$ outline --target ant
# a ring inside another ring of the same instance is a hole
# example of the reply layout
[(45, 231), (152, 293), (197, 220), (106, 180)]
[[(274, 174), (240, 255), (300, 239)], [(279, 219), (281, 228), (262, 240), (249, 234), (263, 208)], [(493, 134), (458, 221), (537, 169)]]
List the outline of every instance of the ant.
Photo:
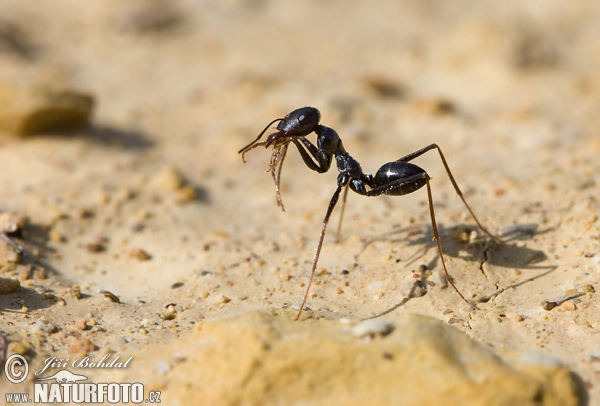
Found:
[[(474, 309), (478, 309), (474, 303), (465, 298), (453, 282), (447, 270), (442, 252), (434, 211), (429, 175), (422, 168), (409, 162), (429, 151), (437, 150), (453, 187), (480, 229), (498, 243), (502, 241), (483, 227), (466, 201), (450, 170), (442, 151), (437, 144), (428, 145), (395, 161), (384, 164), (375, 174), (364, 173), (358, 161), (345, 150), (342, 141), (336, 131), (319, 123), (321, 116), (319, 110), (313, 107), (305, 107), (294, 110), (284, 117), (276, 119), (269, 123), (256, 139), (239, 151), (245, 163), (244, 155), (249, 151), (260, 146), (274, 146), (269, 166), (275, 185), (278, 205), (285, 211), (280, 192), (281, 169), (290, 142), (296, 146), (304, 162), (310, 169), (320, 173), (328, 172), (334, 157), (339, 174), (337, 180), (337, 187), (331, 199), (325, 215), (313, 262), (311, 274), (301, 306), (296, 318), (298, 320), (304, 308), (314, 276), (330, 216), (339, 199), (340, 193), (344, 189), (341, 217), (343, 215), (348, 188), (358, 194), (370, 197), (384, 195), (400, 196), (410, 194), (426, 185), (429, 204), (429, 208), (434, 237), (447, 280), (462, 299)], [(263, 135), (275, 122), (279, 122), (275, 133), (269, 135), (265, 141), (258, 142)], [(317, 146), (305, 137), (313, 132), (317, 133)]]

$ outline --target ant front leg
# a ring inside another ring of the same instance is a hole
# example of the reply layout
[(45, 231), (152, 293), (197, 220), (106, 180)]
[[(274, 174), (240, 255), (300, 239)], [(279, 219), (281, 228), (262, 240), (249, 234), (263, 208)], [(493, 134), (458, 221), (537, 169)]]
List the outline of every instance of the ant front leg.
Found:
[(310, 169), (319, 173), (325, 173), (330, 169), (332, 158), (332, 156), (319, 149), (306, 138), (303, 137), (299, 139), (292, 139), (292, 141), (296, 146), (304, 162)]
[(439, 153), (440, 157), (448, 175), (451, 182), (456, 192), (462, 201), (473, 218), (480, 229), (489, 236), (495, 241), (499, 243), (503, 242), (501, 239), (494, 235), (490, 232), (481, 224), (471, 208), (470, 207), (464, 197), (463, 194), (453, 176), (445, 158), (440, 147), (436, 144), (432, 144), (430, 145), (403, 157), (397, 160), (396, 162), (407, 162), (422, 155), (427, 152), (433, 149), (437, 149)]
[[(296, 146), (304, 162), (310, 169), (319, 173), (327, 172), (330, 168), (333, 155), (342, 155), (346, 153), (338, 134), (331, 128), (320, 125), (316, 130), (319, 148), (304, 137), (292, 140)], [(336, 237), (339, 241), (341, 229), (347, 198), (348, 186), (345, 186), (342, 202), (342, 206), (337, 230)]]
[(309, 280), (303, 300), (295, 320), (298, 320), (304, 308), (310, 289), (314, 276), (322, 247), (327, 225), (332, 212), (339, 198), (340, 193), (343, 187), (348, 186), (349, 178), (341, 174), (338, 177), (338, 186), (331, 199), (325, 216), (323, 222), (323, 227), (321, 231), (314, 258), (311, 272)]

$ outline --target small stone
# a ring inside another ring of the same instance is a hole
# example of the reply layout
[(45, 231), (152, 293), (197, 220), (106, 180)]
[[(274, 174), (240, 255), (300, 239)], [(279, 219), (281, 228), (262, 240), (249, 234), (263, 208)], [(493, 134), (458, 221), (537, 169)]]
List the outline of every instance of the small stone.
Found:
[(581, 287), (582, 291), (583, 291), (587, 293), (595, 293), (595, 289), (593, 285), (592, 284), (588, 284)]
[(45, 280), (47, 277), (46, 270), (43, 268), (38, 268), (34, 270), (33, 274), (34, 278), (41, 280)]
[(231, 299), (225, 296), (222, 296), (222, 297), (220, 301), (221, 304), (225, 304), (230, 302), (231, 300)]
[(10, 234), (16, 233), (23, 229), (29, 222), (29, 217), (17, 213), (9, 212), (4, 212), (0, 214), (0, 231), (4, 231), (5, 233)]
[(93, 253), (98, 253), (106, 251), (106, 246), (104, 242), (94, 242), (86, 245), (86, 248), (88, 252)]
[(98, 349), (99, 347), (93, 343), (90, 339), (84, 338), (86, 339), (81, 339), (77, 341), (69, 347), (68, 352), (72, 354), (79, 354), (83, 355), (94, 351)]
[(132, 258), (134, 258), (140, 261), (145, 261), (149, 260), (153, 257), (152, 256), (144, 250), (140, 248), (133, 248), (128, 252), (128, 256)]
[(189, 202), (193, 201), (197, 199), (197, 195), (196, 190), (195, 188), (189, 185), (188, 185), (181, 187), (177, 192), (177, 201), (182, 203)]
[(89, 219), (95, 217), (95, 213), (94, 209), (88, 208), (82, 208), (84, 209), (80, 209), (77, 214), (77, 217), (82, 220), (85, 219)]
[(518, 322), (522, 322), (524, 319), (524, 317), (520, 315), (519, 316), (518, 314), (513, 317), (514, 321)]
[(87, 320), (84, 318), (79, 320), (74, 324), (73, 325), (72, 324), (73, 328), (80, 330), (85, 330), (87, 326)]
[(164, 320), (172, 320), (176, 318), (177, 312), (173, 306), (169, 306), (166, 310), (161, 313), (159, 317)]
[(366, 89), (371, 92), (376, 96), (385, 99), (399, 99), (403, 98), (406, 92), (405, 88), (402, 84), (395, 81), (391, 79), (379, 76), (372, 76), (364, 79), (364, 84)]
[(164, 166), (156, 176), (151, 180), (151, 185), (157, 189), (170, 192), (174, 192), (178, 190), (184, 186), (186, 182), (183, 176), (180, 171), (176, 168), (172, 166)]
[(562, 305), (563, 308), (568, 311), (573, 311), (577, 309), (576, 305), (572, 302), (574, 301), (565, 301)]
[(36, 322), (32, 329), (32, 334), (37, 334), (48, 335), (56, 333), (61, 330), (57, 326), (47, 321), (44, 324), (43, 320), (39, 320), (41, 321), (37, 323)]
[(0, 294), (9, 294), (17, 291), (20, 290), (20, 284), (19, 280), (10, 278), (2, 277), (0, 277)]
[(104, 290), (100, 290), (99, 293), (103, 295), (105, 298), (106, 299), (114, 303), (121, 303), (118, 297), (112, 293), (108, 291)]
[(21, 255), (18, 249), (19, 246), (15, 244), (15, 247), (17, 247), (17, 251), (15, 251), (14, 247), (9, 246), (4, 240), (0, 238), (0, 266), (7, 265), (15, 264), (19, 262)]
[(89, 122), (94, 104), (94, 98), (87, 94), (65, 89), (39, 85), (23, 85), (11, 82), (0, 81), (0, 104), (2, 108), (0, 112), (0, 130), (19, 136), (48, 132), (53, 130), (77, 127), (81, 127)]
[(390, 322), (384, 320), (376, 319), (370, 319), (361, 322), (352, 328), (352, 334), (356, 336), (363, 337), (368, 336), (373, 337), (377, 335), (384, 336), (390, 333), (394, 330), (394, 324)]
[(78, 285), (73, 285), (71, 289), (69, 290), (69, 294), (74, 298), (78, 300), (80, 300), (82, 296), (80, 286)]
[(15, 341), (17, 342), (12, 342), (9, 344), (7, 353), (10, 354), (15, 354), (24, 355), (26, 354), (28, 350), (27, 346), (20, 341)]
[(457, 226), (451, 229), (451, 235), (454, 240), (458, 243), (464, 244), (470, 241), (471, 231), (472, 229), (466, 226)]
[(452, 114), (456, 112), (456, 108), (455, 104), (451, 101), (446, 99), (440, 98), (424, 98), (422, 99), (416, 99), (411, 101), (408, 106), (412, 112), (419, 114), (437, 115), (441, 115)]
[(51, 241), (59, 243), (65, 242), (66, 240), (63, 235), (59, 232), (55, 230), (51, 230), (49, 234), (49, 237)]

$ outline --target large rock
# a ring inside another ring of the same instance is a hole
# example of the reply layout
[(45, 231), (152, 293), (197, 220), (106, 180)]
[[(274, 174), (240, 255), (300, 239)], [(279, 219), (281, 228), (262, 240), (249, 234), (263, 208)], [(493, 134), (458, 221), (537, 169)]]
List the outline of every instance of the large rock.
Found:
[(162, 390), (163, 402), (176, 405), (353, 405), (578, 405), (578, 388), (569, 370), (555, 365), (517, 365), (504, 361), (488, 349), (454, 328), (437, 320), (417, 315), (408, 315), (395, 325), (391, 334), (389, 327), (375, 336), (356, 334), (357, 330), (337, 322), (321, 320), (294, 322), (286, 315), (275, 315), (268, 313), (251, 313), (239, 317), (200, 324), (192, 336), (174, 343), (144, 350), (134, 356), (134, 361), (121, 379), (128, 382), (144, 382), (147, 390)]
[(89, 122), (94, 103), (93, 98), (89, 95), (65, 89), (33, 85), (25, 85), (0, 81), (0, 130), (20, 136), (82, 126)]

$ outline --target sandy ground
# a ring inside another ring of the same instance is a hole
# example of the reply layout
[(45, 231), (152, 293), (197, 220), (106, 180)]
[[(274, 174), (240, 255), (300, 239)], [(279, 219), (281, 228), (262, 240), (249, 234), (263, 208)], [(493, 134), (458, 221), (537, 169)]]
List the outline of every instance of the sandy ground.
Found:
[[(595, 290), (600, 289), (599, 154), (600, 62), (600, 7), (557, 2), (386, 1), (370, 7), (366, 2), (184, 1), (125, 2), (107, 1), (0, 2), (0, 79), (11, 82), (49, 84), (89, 93), (97, 101), (90, 129), (20, 137), (0, 134), (0, 211), (16, 212), (31, 218), (19, 241), (26, 250), (18, 264), (5, 263), (2, 276), (20, 279), (22, 290), (0, 296), (1, 333), (37, 367), (48, 357), (67, 358), (76, 354), (127, 353), (187, 337), (196, 324), (260, 309), (298, 307), (304, 293), (323, 216), (336, 184), (336, 168), (322, 175), (309, 170), (291, 147), (283, 169), (282, 192), (287, 213), (277, 208), (272, 178), (266, 171), (271, 152), (259, 148), (247, 154), (245, 165), (237, 152), (270, 121), (306, 104), (320, 109), (323, 124), (336, 129), (350, 154), (369, 172), (431, 143), (439, 144), (469, 204), (485, 226), (507, 241), (499, 246), (481, 233), (456, 194), (435, 151), (414, 160), (430, 174), (441, 242), (448, 268), (460, 290), (472, 300), (495, 295), (473, 312), (453, 290), (431, 286), (425, 296), (412, 299), (386, 316), (391, 320), (403, 313), (420, 313), (448, 322), (496, 351), (534, 353), (561, 361), (583, 381), (591, 403), (600, 402), (600, 315)], [(434, 277), (442, 269), (431, 231), (426, 191), (406, 196), (369, 198), (350, 193), (340, 240), (335, 237), (339, 208), (334, 213), (308, 303), (313, 317), (359, 319), (379, 314), (401, 302), (420, 265), (427, 265)], [(585, 293), (549, 311), (541, 302), (575, 292)], [(109, 302), (98, 290), (111, 291), (122, 303)], [(79, 286), (83, 296), (77, 301), (72, 286)], [(0, 246), (4, 258), (11, 252)]]

